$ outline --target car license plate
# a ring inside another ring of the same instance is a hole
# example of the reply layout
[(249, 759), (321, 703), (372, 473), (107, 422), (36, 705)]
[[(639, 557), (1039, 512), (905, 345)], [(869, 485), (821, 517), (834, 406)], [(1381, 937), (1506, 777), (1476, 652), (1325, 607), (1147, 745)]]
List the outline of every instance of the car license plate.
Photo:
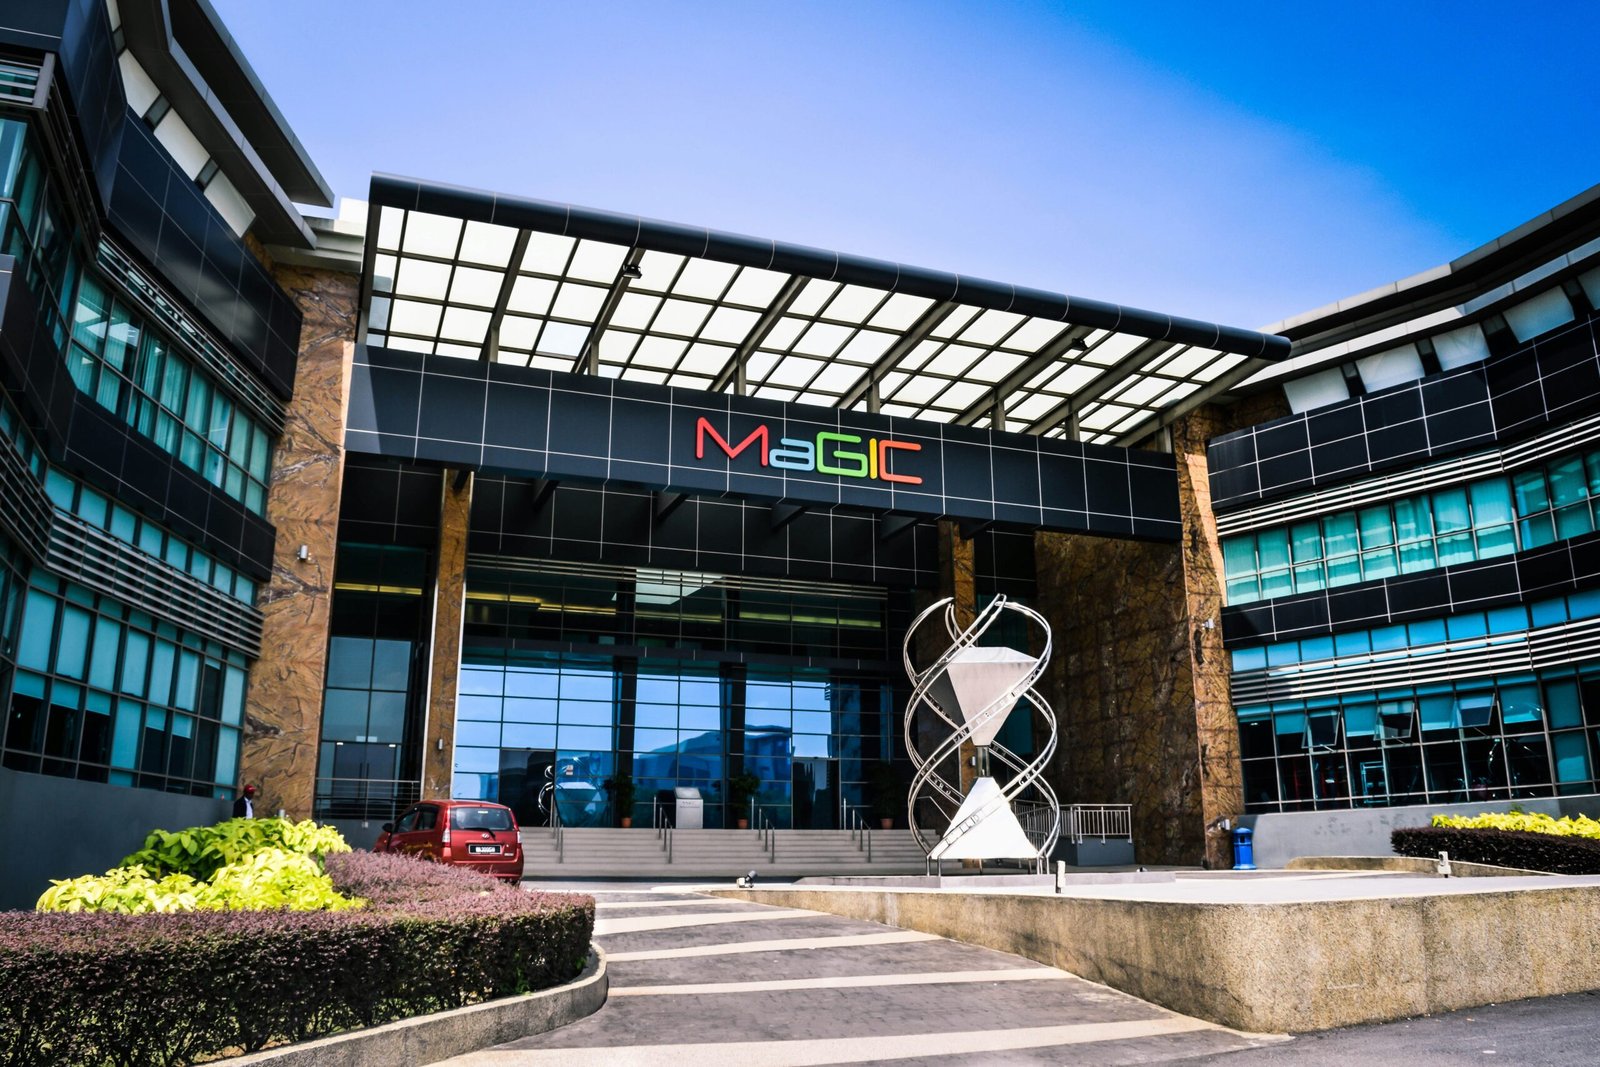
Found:
[(473, 844), (468, 846), (469, 853), (474, 854), (497, 854), (500, 850), (500, 846), (491, 844)]

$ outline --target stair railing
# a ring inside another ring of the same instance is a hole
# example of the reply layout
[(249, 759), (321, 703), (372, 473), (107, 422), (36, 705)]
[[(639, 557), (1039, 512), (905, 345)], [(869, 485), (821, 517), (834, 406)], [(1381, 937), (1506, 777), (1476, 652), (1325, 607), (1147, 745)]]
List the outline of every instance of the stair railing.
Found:
[(661, 813), (656, 830), (657, 838), (661, 843), (661, 849), (666, 855), (666, 862), (671, 865), (673, 852), (673, 826), (670, 816)]
[(558, 856), (558, 863), (564, 863), (564, 835), (565, 827), (561, 817), (559, 804), (552, 796), (551, 811), (551, 829), (555, 839)]

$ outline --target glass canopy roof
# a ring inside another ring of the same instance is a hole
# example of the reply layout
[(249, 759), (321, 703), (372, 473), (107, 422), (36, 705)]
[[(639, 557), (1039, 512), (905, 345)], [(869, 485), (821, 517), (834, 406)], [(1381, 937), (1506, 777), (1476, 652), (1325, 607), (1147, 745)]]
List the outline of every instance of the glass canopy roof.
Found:
[(362, 296), (364, 341), (388, 348), (679, 386), (1106, 443), (1132, 444), (1160, 424), (1289, 353), (1287, 339), (961, 276), (568, 206), (377, 175), (373, 178)]

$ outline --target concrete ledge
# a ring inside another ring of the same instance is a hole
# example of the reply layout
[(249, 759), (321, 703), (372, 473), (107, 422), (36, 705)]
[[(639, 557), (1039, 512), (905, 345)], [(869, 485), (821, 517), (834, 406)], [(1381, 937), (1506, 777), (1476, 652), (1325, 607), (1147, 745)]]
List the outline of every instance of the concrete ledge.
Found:
[[(847, 886), (874, 888), (933, 888), (949, 890), (988, 890), (1022, 886), (1053, 887), (1057, 878), (1052, 874), (1007, 874), (1002, 875), (909, 875), (872, 877), (864, 876), (818, 876), (799, 879), (795, 884), (802, 887)], [(1176, 882), (1176, 875), (1169, 871), (1091, 872), (1073, 871), (1062, 876), (1065, 885), (1157, 883)]]
[(830, 913), (934, 934), (1023, 956), (1151, 1001), (1175, 1011), (1249, 1032), (1306, 1032), (1512, 1000), (1600, 989), (1600, 885), (1548, 887), (1277, 903), (1197, 903), (1024, 894), (852, 889), (711, 889), (716, 896)]
[[(1289, 861), (1284, 868), (1290, 870), (1365, 871), (1384, 871), (1436, 875), (1437, 860), (1418, 857), (1388, 855), (1384, 856), (1338, 856), (1298, 857)], [(1551, 873), (1464, 862), (1451, 859), (1452, 877), (1556, 876)]]
[(605, 953), (593, 944), (588, 963), (576, 981), (549, 990), (421, 1016), (215, 1062), (233, 1067), (392, 1067), (397, 1064), (416, 1065), (432, 1063), (563, 1026), (596, 1012), (607, 1001), (608, 979)]

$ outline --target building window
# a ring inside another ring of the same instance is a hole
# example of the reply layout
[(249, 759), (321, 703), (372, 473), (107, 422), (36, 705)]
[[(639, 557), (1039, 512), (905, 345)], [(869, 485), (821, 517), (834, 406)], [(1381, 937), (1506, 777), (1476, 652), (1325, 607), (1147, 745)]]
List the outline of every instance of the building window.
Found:
[(1400, 499), (1355, 511), (1344, 511), (1282, 527), (1222, 539), (1227, 602), (1236, 605), (1497, 557), (1586, 534), (1597, 529), (1596, 507), (1600, 505), (1600, 455), (1599, 451), (1569, 455), (1538, 468)]

